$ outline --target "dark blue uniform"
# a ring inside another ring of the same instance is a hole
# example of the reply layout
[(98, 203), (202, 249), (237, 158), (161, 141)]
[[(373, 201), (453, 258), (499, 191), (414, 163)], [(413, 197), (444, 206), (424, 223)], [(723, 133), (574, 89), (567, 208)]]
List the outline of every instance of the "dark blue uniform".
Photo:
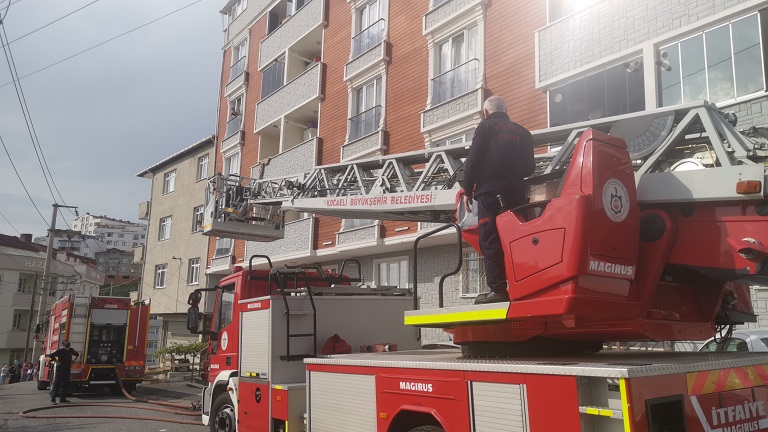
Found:
[(57, 363), (54, 380), (51, 384), (51, 388), (50, 393), (51, 397), (51, 401), (55, 403), (55, 399), (58, 395), (61, 401), (66, 401), (67, 390), (70, 378), (71, 366), (73, 359), (78, 357), (79, 355), (73, 348), (61, 348), (56, 351), (46, 356), (57, 361)]
[(491, 291), (498, 294), (505, 294), (507, 285), (503, 251), (496, 225), (496, 217), (502, 209), (497, 196), (502, 196), (507, 207), (512, 208), (525, 203), (526, 191), (523, 180), (534, 172), (535, 166), (532, 136), (527, 129), (509, 119), (508, 114), (501, 112), (494, 112), (477, 126), (469, 153), (464, 165), (465, 169), (463, 186), (467, 197), (474, 199), (478, 204), (479, 238), (481, 251), (484, 257), (486, 280)]

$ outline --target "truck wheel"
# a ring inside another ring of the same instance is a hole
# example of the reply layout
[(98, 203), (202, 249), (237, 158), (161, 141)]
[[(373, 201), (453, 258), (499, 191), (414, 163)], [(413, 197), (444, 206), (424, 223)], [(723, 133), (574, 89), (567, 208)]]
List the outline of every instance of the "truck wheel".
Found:
[(221, 393), (216, 399), (212, 405), (211, 412), (211, 418), (209, 424), (211, 432), (235, 432), (236, 428), (236, 415), (232, 401), (228, 393)]
[(428, 425), (429, 426), (421, 426), (417, 428), (411, 429), (410, 432), (444, 432), (444, 429), (440, 427)]
[(47, 390), (49, 386), (49, 382), (47, 381), (38, 380), (37, 383), (37, 390), (44, 391), (42, 390)]

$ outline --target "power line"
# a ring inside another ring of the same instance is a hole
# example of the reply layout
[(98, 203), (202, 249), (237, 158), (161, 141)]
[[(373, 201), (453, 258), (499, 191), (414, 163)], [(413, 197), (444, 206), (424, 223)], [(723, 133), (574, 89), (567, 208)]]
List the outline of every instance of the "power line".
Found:
[[(37, 144), (35, 143), (37, 136), (27, 105), (20, 82), (14, 81), (14, 87), (25, 121), (27, 129), (41, 169), (46, 183), (51, 194), (53, 201), (56, 202), (56, 198), (51, 187), (52, 177), (50, 183), (48, 179), (49, 171), (47, 176), (41, 159), (42, 153), (42, 149), (39, 144), (39, 139)], [(12, 78), (17, 77), (17, 72), (10, 47), (3, 45), (3, 51), (7, 61), (10, 73)], [(0, 43), (7, 39), (7, 35), (5, 32), (5, 27), (3, 23), (0, 23)]]
[[(82, 54), (133, 32), (156, 22), (180, 11), (203, 1), (204, 0), (197, 0), (146, 23), (104, 41), (100, 43), (78, 52), (70, 56), (49, 65), (18, 78), (15, 80), (20, 80), (36, 74), (57, 65)], [(4, 87), (13, 83), (13, 81), (0, 85), (0, 88)]]
[(95, 0), (83, 6), (55, 20), (50, 22), (27, 33), (13, 40), (8, 40), (6, 35), (6, 41), (3, 46), (9, 45), (32, 34), (49, 26), (67, 17), (72, 15), (77, 12), (101, 0)]
[(2, 139), (2, 136), (0, 136), (0, 143), (3, 147), (16, 174), (20, 182), (30, 201), (37, 212), (47, 227), (48, 226), (50, 229), (50, 225), (42, 214), (32, 198), (17, 169), (11, 157), (7, 147)]
[(6, 221), (17, 234), (21, 235), (21, 234), (18, 229), (16, 229), (14, 225), (10, 222), (2, 212), (0, 212), (0, 216)]

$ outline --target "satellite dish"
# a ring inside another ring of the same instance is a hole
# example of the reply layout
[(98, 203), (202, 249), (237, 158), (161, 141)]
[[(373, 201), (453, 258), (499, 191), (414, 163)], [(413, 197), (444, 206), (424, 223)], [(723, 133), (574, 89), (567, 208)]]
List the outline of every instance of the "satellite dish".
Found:
[(617, 121), (610, 129), (609, 134), (622, 138), (626, 141), (631, 159), (636, 160), (641, 159), (653, 153), (663, 142), (669, 134), (673, 126), (674, 120), (674, 113), (662, 115), (651, 115)]

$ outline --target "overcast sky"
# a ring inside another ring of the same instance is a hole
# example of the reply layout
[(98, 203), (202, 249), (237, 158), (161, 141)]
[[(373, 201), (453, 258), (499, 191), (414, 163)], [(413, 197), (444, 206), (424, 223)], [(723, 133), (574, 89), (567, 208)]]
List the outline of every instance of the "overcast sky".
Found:
[[(54, 180), (67, 204), (78, 206), (81, 213), (101, 214), (137, 222), (137, 204), (150, 198), (150, 181), (136, 177), (138, 172), (215, 132), (218, 87), (224, 38), (220, 12), (225, 0), (202, 0), (196, 4), (136, 31), (22, 80), (21, 84), (37, 134)], [(194, 2), (196, 0), (99, 0), (86, 8), (10, 45), (19, 75), (23, 76)], [(0, 134), (32, 197), (46, 220), (50, 219), (53, 200), (44, 180), (13, 85), (0, 87)], [(43, 236), (47, 227), (24, 192), (4, 150), (0, 146), (0, 211), (19, 232)], [(4, 23), (10, 41), (94, 1), (92, 0), (13, 0)], [(0, 86), (12, 81), (7, 62), (0, 49)], [(16, 230), (0, 216), (0, 233), (17, 236)], [(0, 14), (5, 8), (8, 0), (0, 0)], [(75, 217), (65, 210), (69, 223)], [(59, 219), (56, 228), (67, 228)]]

